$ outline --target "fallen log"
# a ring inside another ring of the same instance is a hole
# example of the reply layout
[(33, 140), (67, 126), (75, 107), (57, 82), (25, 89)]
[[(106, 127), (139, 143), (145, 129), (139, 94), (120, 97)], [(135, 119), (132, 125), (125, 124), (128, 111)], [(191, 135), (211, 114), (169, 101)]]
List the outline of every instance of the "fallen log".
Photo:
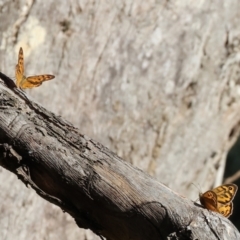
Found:
[(28, 99), (22, 91), (16, 88), (11, 79), (0, 73), (0, 78), (6, 83), (0, 82), (0, 92), (1, 96), (0, 111), (0, 165), (18, 176), (21, 181), (36, 191), (41, 197), (58, 206), (73, 217), (80, 228), (90, 229), (98, 235), (107, 239), (116, 240), (130, 239), (134, 240), (161, 239), (240, 239), (240, 234), (228, 219), (216, 213), (204, 209), (199, 205), (180, 195), (158, 182), (150, 176), (129, 164), (101, 144), (82, 134), (71, 124)]

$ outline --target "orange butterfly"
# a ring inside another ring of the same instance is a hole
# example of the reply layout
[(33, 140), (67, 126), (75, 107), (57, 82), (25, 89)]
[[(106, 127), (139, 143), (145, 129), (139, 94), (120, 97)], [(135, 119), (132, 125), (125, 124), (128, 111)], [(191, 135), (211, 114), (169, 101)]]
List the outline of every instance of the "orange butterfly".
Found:
[(23, 50), (21, 46), (20, 48), (18, 58), (18, 63), (15, 70), (16, 82), (17, 87), (23, 89), (31, 88), (40, 86), (42, 83), (42, 82), (50, 80), (54, 78), (55, 78), (55, 76), (46, 74), (44, 75), (30, 76), (28, 77), (24, 76), (24, 59)]
[(238, 189), (237, 185), (233, 184), (225, 184), (217, 187), (202, 194), (200, 192), (199, 197), (200, 201), (203, 206), (207, 209), (221, 214), (226, 217), (229, 217), (232, 213), (233, 209), (233, 205), (232, 201), (234, 198)]

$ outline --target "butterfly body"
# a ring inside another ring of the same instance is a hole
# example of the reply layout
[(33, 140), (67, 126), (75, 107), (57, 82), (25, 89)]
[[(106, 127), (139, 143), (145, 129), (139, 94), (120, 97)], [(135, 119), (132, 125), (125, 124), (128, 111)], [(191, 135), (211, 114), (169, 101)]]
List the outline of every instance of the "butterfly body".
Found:
[(24, 57), (22, 48), (20, 47), (18, 58), (18, 64), (17, 64), (15, 69), (16, 83), (17, 87), (23, 89), (31, 88), (40, 86), (42, 83), (42, 82), (50, 80), (56, 77), (53, 75), (48, 75), (50, 74), (32, 76), (26, 77), (24, 74)]
[(200, 201), (203, 206), (209, 210), (220, 213), (221, 214), (226, 217), (229, 217), (232, 213), (233, 209), (233, 205), (232, 201), (234, 198), (238, 189), (238, 187), (234, 184), (225, 184), (220, 186), (206, 192), (202, 194), (200, 192), (199, 197)]

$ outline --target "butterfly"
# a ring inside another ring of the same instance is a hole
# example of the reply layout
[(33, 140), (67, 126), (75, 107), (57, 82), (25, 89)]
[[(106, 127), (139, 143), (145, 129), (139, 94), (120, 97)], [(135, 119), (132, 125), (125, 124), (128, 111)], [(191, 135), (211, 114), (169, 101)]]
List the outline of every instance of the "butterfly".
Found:
[(18, 60), (18, 64), (17, 64), (15, 69), (16, 83), (17, 87), (23, 89), (31, 88), (40, 86), (42, 83), (42, 82), (50, 80), (56, 77), (53, 75), (46, 74), (42, 75), (31, 76), (27, 77), (24, 74), (24, 59), (23, 50), (21, 46), (19, 50)]
[(232, 213), (233, 209), (233, 205), (232, 201), (234, 198), (238, 189), (237, 185), (233, 184), (225, 184), (217, 187), (202, 194), (200, 192), (199, 197), (200, 201), (203, 206), (207, 209), (212, 211), (217, 212), (228, 218)]

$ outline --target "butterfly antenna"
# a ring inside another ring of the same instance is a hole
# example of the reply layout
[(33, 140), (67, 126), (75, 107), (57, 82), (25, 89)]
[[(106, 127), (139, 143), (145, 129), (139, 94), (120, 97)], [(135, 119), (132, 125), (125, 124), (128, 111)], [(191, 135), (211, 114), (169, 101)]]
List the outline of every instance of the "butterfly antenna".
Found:
[(199, 189), (199, 185), (198, 187), (195, 183), (190, 183), (193, 185), (201, 192), (200, 187)]
[[(197, 184), (191, 183), (193, 185), (197, 188), (200, 194), (202, 193), (201, 188), (200, 190), (199, 186), (195, 185)], [(199, 199), (198, 197), (194, 202), (198, 201)]]

